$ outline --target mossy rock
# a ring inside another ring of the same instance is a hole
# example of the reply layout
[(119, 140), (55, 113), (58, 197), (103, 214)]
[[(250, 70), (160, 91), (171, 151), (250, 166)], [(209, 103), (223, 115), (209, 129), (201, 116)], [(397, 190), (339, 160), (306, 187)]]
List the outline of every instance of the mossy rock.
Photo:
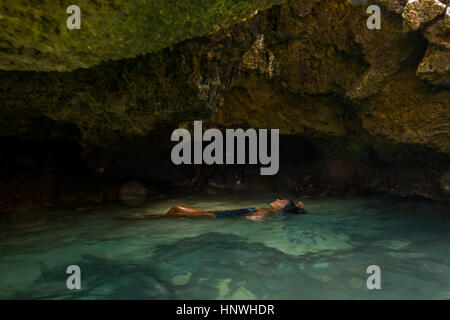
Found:
[(23, 1), (0, 1), (0, 69), (5, 70), (38, 71), (69, 71), (79, 68), (89, 68), (103, 61), (134, 57), (140, 54), (154, 52), (184, 40), (208, 34), (252, 16), (257, 11), (286, 1), (282, 0), (185, 0), (181, 1), (169, 0), (118, 0), (102, 1), (80, 0), (76, 2), (81, 11), (81, 29), (67, 30), (66, 21), (70, 15), (65, 12), (70, 3), (51, 0), (36, 1), (27, 0)]

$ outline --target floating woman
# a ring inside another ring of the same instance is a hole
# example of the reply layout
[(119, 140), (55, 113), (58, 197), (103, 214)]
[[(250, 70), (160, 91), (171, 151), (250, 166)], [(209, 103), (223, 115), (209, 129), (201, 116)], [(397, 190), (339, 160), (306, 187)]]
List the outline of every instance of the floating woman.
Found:
[(277, 199), (270, 203), (270, 208), (249, 208), (233, 210), (219, 211), (206, 211), (199, 209), (178, 205), (173, 207), (165, 214), (160, 214), (148, 215), (134, 218), (130, 218), (131, 220), (140, 219), (169, 218), (167, 217), (184, 217), (189, 218), (206, 217), (216, 218), (234, 216), (242, 216), (249, 219), (257, 221), (262, 219), (265, 215), (281, 213), (298, 214), (305, 213), (304, 204), (301, 202), (295, 205), (293, 201), (286, 199), (281, 200)]

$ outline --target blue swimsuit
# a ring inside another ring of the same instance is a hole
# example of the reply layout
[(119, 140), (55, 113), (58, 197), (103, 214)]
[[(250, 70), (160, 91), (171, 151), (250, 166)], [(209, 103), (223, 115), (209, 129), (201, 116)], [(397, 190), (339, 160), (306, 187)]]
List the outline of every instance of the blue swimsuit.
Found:
[(245, 209), (230, 210), (213, 212), (216, 216), (217, 217), (223, 217), (234, 216), (243, 215), (245, 214), (257, 212), (258, 211), (254, 208), (247, 208)]

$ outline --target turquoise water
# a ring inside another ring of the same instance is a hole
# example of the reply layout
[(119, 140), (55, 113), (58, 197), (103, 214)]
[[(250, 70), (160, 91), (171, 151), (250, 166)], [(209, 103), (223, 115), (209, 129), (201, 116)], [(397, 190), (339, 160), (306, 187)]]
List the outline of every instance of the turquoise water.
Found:
[[(450, 205), (422, 200), (407, 200), (384, 196), (324, 199), (301, 198), (309, 214), (303, 215), (275, 216), (258, 222), (236, 217), (216, 219), (172, 219), (127, 221), (116, 218), (166, 212), (175, 203), (206, 209), (218, 210), (260, 206), (281, 195), (269, 194), (216, 196), (185, 196), (153, 199), (140, 208), (131, 208), (120, 203), (98, 208), (47, 213), (20, 214), (0, 217), (0, 299), (417, 299), (450, 299)], [(77, 264), (81, 269), (81, 290), (68, 290), (66, 286), (66, 267)], [(377, 264), (381, 269), (381, 290), (368, 290), (366, 267)]]

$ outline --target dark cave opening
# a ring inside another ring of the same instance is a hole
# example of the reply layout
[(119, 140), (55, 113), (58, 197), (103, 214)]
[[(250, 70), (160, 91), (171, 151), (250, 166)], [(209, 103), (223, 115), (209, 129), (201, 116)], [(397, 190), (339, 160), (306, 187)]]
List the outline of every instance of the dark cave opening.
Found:
[[(402, 190), (402, 184), (407, 180), (425, 181), (429, 189), (433, 181), (429, 179), (432, 174), (439, 181), (441, 173), (434, 169), (421, 166), (419, 159), (424, 159), (441, 167), (447, 164), (444, 157), (416, 148), (407, 147), (382, 155), (372, 149), (367, 153), (336, 152), (342, 142), (336, 140), (336, 145), (328, 145), (322, 141), (312, 140), (304, 136), (280, 135), (279, 146), (279, 172), (273, 176), (261, 176), (260, 171), (261, 165), (174, 165), (170, 158), (170, 148), (176, 143), (169, 143), (170, 133), (165, 130), (132, 144), (126, 143), (113, 149), (84, 150), (76, 139), (41, 137), (33, 139), (26, 135), (22, 138), (12, 137), (0, 139), (0, 167), (1, 187), (3, 196), (0, 202), (0, 212), (10, 212), (24, 208), (61, 205), (75, 205), (86, 202), (99, 202), (119, 200), (121, 188), (130, 181), (139, 181), (154, 195), (179, 189), (187, 189), (208, 194), (220, 192), (262, 191), (273, 190), (295, 194), (306, 194), (316, 196), (354, 195), (372, 190), (382, 190), (394, 193), (395, 189)], [(397, 156), (407, 154), (407, 159)], [(336, 150), (331, 152), (323, 150)]]
[(34, 140), (15, 138), (17, 137), (8, 138), (2, 137), (0, 140), (0, 162), (1, 174), (3, 178), (7, 178), (10, 174), (23, 174), (38, 175), (48, 173), (50, 174), (60, 172), (69, 172), (89, 174), (91, 171), (81, 158), (82, 148), (77, 141), (66, 139), (44, 139)]
[(27, 139), (11, 137), (13, 138), (0, 138), (0, 174), (2, 198), (0, 202), (0, 212), (13, 212), (22, 208), (38, 206), (50, 206), (63, 200), (60, 195), (67, 194), (77, 194), (81, 185), (86, 185), (87, 180), (94, 184), (96, 179), (93, 179), (92, 171), (82, 159), (82, 149), (76, 140), (64, 139)]
[(302, 163), (300, 164), (310, 165), (318, 161), (323, 157), (323, 153), (308, 139), (304, 137), (296, 136), (284, 135), (280, 135), (280, 166), (296, 163)]
[[(88, 202), (98, 202), (118, 199), (121, 186), (128, 181), (138, 181), (156, 192), (160, 192), (188, 184), (198, 190), (210, 192), (211, 186), (218, 187), (225, 191), (240, 191), (258, 187), (258, 185), (273, 185), (279, 176), (261, 177), (259, 173), (259, 165), (187, 165), (175, 166), (170, 160), (170, 143), (162, 144), (163, 132), (155, 136), (153, 135), (136, 144), (125, 144), (116, 150), (98, 149), (95, 153), (85, 152), (77, 140), (60, 138), (46, 138), (42, 135), (36, 140), (27, 135), (21, 138), (13, 137), (4, 137), (0, 139), (0, 168), (1, 186), (3, 195), (0, 207), (0, 212), (11, 212), (23, 207), (29, 207)], [(324, 156), (309, 140), (302, 137), (281, 135), (279, 148), (280, 168), (295, 166), (306, 167), (314, 167)], [(238, 180), (241, 186), (236, 188)], [(171, 136), (167, 135), (167, 141)]]

